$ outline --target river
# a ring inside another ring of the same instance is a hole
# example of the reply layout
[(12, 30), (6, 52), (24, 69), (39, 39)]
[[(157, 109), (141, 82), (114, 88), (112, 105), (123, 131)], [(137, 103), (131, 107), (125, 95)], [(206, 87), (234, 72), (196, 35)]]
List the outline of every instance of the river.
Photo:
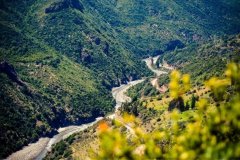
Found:
[[(77, 132), (83, 131), (84, 130), (91, 126), (92, 126), (104, 118), (102, 117), (98, 117), (95, 121), (90, 123), (84, 124), (77, 126), (70, 126), (58, 129), (58, 134), (53, 137), (54, 138), (43, 137), (39, 139), (36, 143), (32, 143), (20, 150), (10, 155), (7, 159), (8, 160), (30, 160), (34, 159), (39, 160), (43, 159), (46, 156), (47, 152), (51, 150), (53, 145), (64, 139)], [(144, 81), (145, 80), (138, 80), (130, 82), (128, 84), (124, 84), (119, 87), (113, 88), (112, 90), (112, 94), (116, 102), (115, 111), (113, 114), (107, 116), (107, 118), (115, 119), (115, 114), (119, 107), (121, 107), (122, 103), (131, 101), (131, 98), (126, 95), (125, 92), (130, 88), (135, 85)]]
[[(82, 131), (95, 124), (104, 118), (99, 116), (96, 120), (90, 123), (84, 124), (77, 126), (70, 126), (58, 129), (58, 134), (57, 134), (52, 138), (44, 137), (40, 138), (37, 142), (29, 144), (30, 145), (26, 146), (22, 149), (10, 155), (7, 159), (8, 160), (30, 160), (34, 159), (39, 160), (43, 159), (46, 155), (48, 151), (51, 151), (53, 145), (75, 133), (78, 132)], [(132, 81), (127, 84), (124, 84), (118, 87), (113, 88), (112, 91), (112, 95), (116, 102), (115, 111), (114, 113), (107, 116), (107, 118), (113, 119), (115, 118), (115, 114), (117, 111), (119, 107), (121, 107), (122, 103), (131, 101), (131, 98), (126, 95), (125, 92), (130, 88), (133, 86), (138, 84), (144, 81), (144, 79), (133, 81)], [(142, 60), (145, 61), (149, 69), (157, 75), (155, 76), (159, 76), (163, 74), (167, 74), (168, 73), (154, 68), (153, 69), (152, 62), (155, 64), (159, 56), (149, 58)]]
[(154, 63), (155, 65), (159, 57), (160, 56), (158, 56), (154, 57), (152, 57), (144, 59), (143, 60), (146, 64), (149, 69), (156, 74), (157, 77), (159, 77), (159, 76), (164, 74), (168, 74), (168, 72), (157, 69), (156, 70), (153, 66)]

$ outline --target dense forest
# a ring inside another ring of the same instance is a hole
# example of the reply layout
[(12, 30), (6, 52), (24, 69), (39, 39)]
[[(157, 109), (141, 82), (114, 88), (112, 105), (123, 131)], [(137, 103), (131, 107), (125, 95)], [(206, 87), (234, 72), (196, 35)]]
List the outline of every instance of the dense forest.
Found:
[[(77, 124), (94, 120), (95, 117), (102, 116), (114, 110), (114, 103), (110, 91), (111, 87), (151, 74), (144, 65), (144, 63), (137, 59), (128, 49), (124, 48), (114, 35), (113, 30), (105, 21), (97, 22), (91, 12), (79, 6), (83, 6), (80, 1), (39, 1), (30, 0), (26, 1), (1, 1), (1, 36), (0, 47), (1, 69), (0, 77), (1, 83), (1, 109), (0, 115), (1, 131), (0, 157), (6, 156), (19, 149), (24, 145), (37, 140), (39, 136), (43, 135), (47, 136), (55, 134), (58, 127), (74, 123)], [(13, 141), (17, 143), (10, 143)]]
[[(184, 112), (181, 116), (180, 124), (181, 132), (176, 132), (176, 137), (184, 132), (189, 133), (185, 128), (187, 123), (199, 120), (193, 118), (201, 97), (209, 99), (209, 106), (231, 106), (236, 103), (228, 96), (240, 94), (233, 88), (238, 87), (238, 80), (231, 76), (227, 78), (237, 82), (222, 88), (212, 86), (212, 93), (205, 84), (212, 77), (226, 78), (224, 72), (227, 64), (231, 62), (239, 63), (240, 41), (240, 2), (236, 0), (198, 0), (194, 1), (184, 0), (47, 0), (0, 0), (0, 6), (0, 149), (0, 159), (5, 158), (31, 142), (35, 142), (41, 137), (51, 137), (56, 134), (58, 128), (70, 125), (77, 125), (93, 121), (100, 116), (104, 116), (114, 111), (115, 102), (111, 93), (112, 88), (138, 79), (145, 78), (144, 82), (132, 87), (127, 94), (132, 98), (132, 102), (124, 104), (120, 110), (122, 114), (126, 112), (133, 115), (142, 121), (140, 125), (150, 134), (145, 139), (150, 139), (153, 131), (161, 131), (171, 129), (163, 127), (168, 121), (161, 118), (168, 115), (167, 111), (177, 108)], [(96, 125), (55, 145), (52, 152), (48, 155), (46, 159), (63, 158), (77, 158), (78, 152), (71, 149), (77, 148), (78, 144), (84, 142), (86, 146), (99, 136), (96, 132)], [(182, 94), (181, 98), (172, 96), (171, 80), (175, 78), (169, 76), (171, 71), (160, 65), (166, 63), (183, 73), (191, 75), (191, 87)], [(162, 93), (150, 83), (155, 75), (147, 67), (142, 59), (150, 56), (160, 56), (153, 67), (159, 70), (163, 70), (170, 73), (157, 77), (158, 86), (166, 86), (167, 91)], [(110, 154), (114, 155), (119, 158), (131, 158), (134, 148), (123, 148), (130, 143), (120, 140), (123, 147), (120, 155), (100, 148), (96, 149), (101, 153), (98, 158), (109, 158)], [(150, 152), (152, 145), (147, 145), (149, 151), (140, 158), (169, 158), (173, 152), (182, 152), (175, 147), (171, 152), (161, 145), (163, 154)], [(162, 140), (167, 147), (172, 147), (172, 138), (165, 140), (156, 138), (157, 143)], [(114, 139), (118, 133), (115, 129), (105, 134)], [(216, 90), (221, 90), (218, 96), (222, 95), (224, 100), (218, 100), (214, 95)], [(126, 131), (122, 125), (120, 137), (125, 140)], [(108, 126), (119, 129), (110, 120), (106, 120)], [(205, 120), (208, 125), (214, 128), (212, 121)], [(224, 123), (232, 123), (231, 119), (224, 119)], [(226, 134), (218, 137), (220, 142)], [(223, 133), (221, 129), (212, 132)], [(104, 136), (100, 137), (105, 146)], [(194, 158), (193, 154), (189, 153), (189, 158)], [(235, 133), (236, 139), (238, 140), (239, 135)], [(235, 68), (234, 74), (239, 75)], [(229, 141), (228, 145), (235, 145)], [(233, 146), (231, 152), (236, 151)], [(204, 152), (200, 149), (198, 154)], [(226, 90), (226, 95), (221, 94)], [(224, 108), (219, 113), (225, 112)], [(94, 137), (88, 137), (91, 133)], [(83, 151), (87, 148), (79, 148)], [(180, 144), (183, 148), (187, 146)], [(225, 158), (236, 158), (229, 156)]]

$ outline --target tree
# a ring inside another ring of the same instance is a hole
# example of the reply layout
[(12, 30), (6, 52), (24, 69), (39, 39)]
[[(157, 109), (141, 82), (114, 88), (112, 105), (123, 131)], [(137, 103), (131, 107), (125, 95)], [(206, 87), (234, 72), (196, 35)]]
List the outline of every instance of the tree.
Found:
[(195, 98), (194, 94), (192, 94), (191, 101), (191, 109), (195, 109), (196, 101), (196, 96)]
[(189, 101), (186, 102), (185, 111), (186, 111), (190, 109)]
[(177, 99), (173, 99), (169, 104), (168, 111), (173, 111), (171, 110), (177, 109), (182, 112), (185, 110), (184, 101), (182, 97), (178, 97)]

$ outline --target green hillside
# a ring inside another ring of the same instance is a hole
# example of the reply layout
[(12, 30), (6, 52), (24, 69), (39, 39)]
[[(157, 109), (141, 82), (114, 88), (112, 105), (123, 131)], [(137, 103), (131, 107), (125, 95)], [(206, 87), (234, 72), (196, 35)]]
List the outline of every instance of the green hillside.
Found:
[[(45, 159), (63, 158), (78, 159), (110, 159), (114, 157), (129, 159), (179, 159), (183, 160), (192, 159), (220, 159), (224, 157), (226, 159), (235, 159), (239, 158), (238, 146), (240, 137), (239, 132), (238, 112), (239, 104), (239, 72), (240, 74), (239, 57), (239, 35), (225, 39), (225, 41), (219, 40), (214, 42), (210, 41), (206, 49), (206, 44), (197, 47), (200, 52), (192, 53), (193, 46), (173, 53), (167, 53), (164, 58), (168, 57), (168, 63), (176, 64), (183, 73), (192, 73), (191, 78), (185, 85), (183, 75), (176, 71), (165, 78), (160, 77), (159, 82), (169, 86), (170, 91), (165, 93), (159, 93), (151, 86), (150, 82), (138, 84), (130, 89), (128, 93), (132, 98), (133, 102), (124, 104), (120, 109), (120, 113), (115, 120), (105, 119), (101, 122), (56, 144)], [(230, 61), (236, 62), (228, 64), (227, 70), (224, 71), (226, 64)], [(175, 107), (180, 110), (171, 111), (171, 107)], [(172, 96), (173, 91), (177, 93), (177, 98)], [(208, 61), (204, 60), (205, 56), (211, 57)], [(176, 83), (177, 87), (173, 86), (173, 82)], [(184, 58), (190, 58), (189, 62)], [(198, 73), (206, 69), (206, 72)]]
[[(0, 140), (0, 159), (4, 158), (25, 145), (35, 141), (42, 136), (53, 136), (59, 127), (75, 124), (80, 124), (94, 120), (97, 116), (103, 116), (113, 111), (115, 103), (111, 94), (111, 88), (130, 81), (153, 75), (141, 59), (153, 55), (162, 55), (158, 62), (166, 61), (170, 64), (175, 66), (184, 73), (191, 73), (194, 85), (202, 84), (204, 80), (214, 75), (221, 76), (226, 64), (231, 60), (239, 63), (239, 48), (240, 16), (240, 2), (236, 0), (197, 0), (193, 1), (183, 0), (76, 0), (0, 0), (0, 7)], [(160, 98), (157, 90), (152, 87), (149, 81), (131, 89), (130, 94), (136, 101), (143, 95), (148, 98), (152, 96)], [(169, 77), (161, 77), (159, 81), (160, 85), (169, 83)]]
[[(174, 51), (170, 51), (166, 52), (160, 56), (155, 67), (160, 69), (164, 69), (169, 72), (171, 71), (164, 68), (159, 67), (159, 64), (162, 64), (164, 62), (174, 67), (178, 70), (186, 74), (191, 74), (192, 86), (199, 86), (204, 84), (204, 82), (214, 76), (222, 77), (224, 74), (224, 69), (229, 62), (233, 62), (240, 63), (240, 38), (238, 34), (234, 36), (230, 36), (219, 38), (212, 39), (207, 41), (202, 44), (194, 44), (187, 46), (183, 49), (178, 49)], [(129, 95), (134, 99), (139, 98), (142, 96), (157, 96), (161, 97), (163, 95), (158, 91), (150, 84), (150, 79), (145, 83), (139, 84), (133, 87), (129, 91)], [(170, 80), (169, 75), (161, 75), (158, 79), (159, 86), (163, 86), (163, 85), (167, 86)]]
[(234, 62), (239, 63), (240, 59), (239, 55), (240, 51), (240, 35), (233, 35), (235, 36), (230, 36), (219, 38), (214, 38), (200, 45), (191, 45), (183, 49), (177, 50), (170, 52), (166, 53), (158, 60), (160, 64), (164, 59), (168, 64), (173, 65), (184, 73), (191, 73), (192, 80), (196, 84), (202, 84), (206, 80), (213, 76), (223, 76), (224, 69), (229, 62)]
[(110, 25), (114, 27), (119, 34), (120, 38), (124, 44), (136, 54), (140, 56), (161, 54), (163, 51), (174, 50), (176, 46), (182, 47), (182, 44), (201, 43), (208, 39), (214, 35), (233, 34), (239, 32), (240, 3), (236, 0), (227, 1), (223, 0), (218, 1), (214, 0), (199, 0), (195, 1), (183, 0), (116, 0), (112, 1), (104, 0), (86, 1), (96, 13), (101, 13), (104, 20), (108, 21)]
[(90, 11), (86, 8), (78, 1), (37, 1), (30, 0), (26, 1), (1, 1), (1, 16), (0, 21), (1, 35), (0, 48), (1, 70), (0, 76), (1, 84), (1, 106), (0, 118), (1, 130), (0, 137), (1, 141), (0, 148), (1, 152), (0, 157), (6, 156), (32, 141), (36, 141), (40, 135), (53, 135), (58, 127), (70, 124), (76, 124), (90, 121), (97, 117), (113, 111), (114, 103), (110, 91), (111, 87), (116, 86), (122, 83), (150, 74), (143, 62), (137, 60), (131, 52), (124, 48), (115, 36), (114, 30), (109, 27), (106, 23), (93, 16)]

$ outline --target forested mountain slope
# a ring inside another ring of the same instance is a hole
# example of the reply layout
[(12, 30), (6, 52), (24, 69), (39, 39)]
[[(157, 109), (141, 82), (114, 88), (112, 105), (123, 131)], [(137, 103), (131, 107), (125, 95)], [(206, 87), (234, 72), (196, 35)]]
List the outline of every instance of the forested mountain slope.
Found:
[[(232, 36), (228, 36), (209, 40), (201, 44), (195, 44), (189, 45), (182, 49), (178, 49), (174, 51), (165, 52), (165, 53), (161, 55), (154, 66), (157, 69), (163, 70), (170, 73), (171, 70), (164, 68), (163, 66), (164, 62), (173, 68), (178, 70), (185, 74), (191, 74), (191, 80), (192, 86), (200, 86), (204, 84), (204, 82), (212, 77), (216, 76), (220, 77), (224, 77), (224, 69), (228, 63), (232, 62), (239, 63), (240, 61), (240, 34)], [(160, 97), (163, 95), (169, 93), (160, 93), (151, 83), (151, 78), (145, 83), (139, 84), (131, 88), (129, 93), (132, 98), (135, 99), (146, 96), (147, 97), (156, 96)], [(157, 78), (158, 85), (161, 87), (163, 86), (167, 88), (170, 81), (170, 78), (168, 74), (163, 74)]]
[[(181, 53), (185, 54), (194, 52), (184, 52), (185, 47), (194, 44), (201, 46), (214, 36), (220, 36), (239, 33), (240, 15), (240, 3), (236, 0), (229, 1), (223, 0), (201, 0), (197, 1), (181, 0), (46, 0), (0, 0), (0, 7), (0, 124), (1, 128), (0, 137), (0, 158), (5, 157), (30, 142), (36, 140), (41, 135), (53, 135), (58, 127), (73, 124), (83, 123), (113, 111), (114, 102), (110, 93), (112, 87), (131, 80), (151, 75), (141, 58), (150, 55), (164, 54), (164, 58), (169, 58), (169, 62), (175, 63)], [(172, 56), (176, 48), (183, 49), (177, 54)], [(189, 61), (194, 57), (189, 54)]]
[(148, 55), (160, 54), (165, 51), (170, 51), (175, 49), (175, 47), (181, 48), (192, 43), (201, 43), (208, 39), (214, 35), (233, 34), (239, 32), (240, 2), (236, 0), (226, 1), (228, 0), (199, 0), (195, 1), (183, 0), (114, 0), (110, 1), (106, 0), (98, 0), (94, 1), (92, 0), (87, 2), (95, 13), (101, 13), (103, 19), (109, 22), (109, 24), (115, 28), (119, 34), (120, 38), (126, 46), (132, 50), (136, 54), (141, 56)]
[(93, 119), (98, 116), (102, 116), (113, 110), (114, 103), (110, 92), (111, 86), (116, 86), (127, 81), (139, 78), (150, 73), (141, 61), (136, 59), (127, 49), (123, 48), (121, 44), (114, 35), (114, 30), (110, 28), (107, 24), (91, 14), (80, 1), (76, 0), (50, 1), (40, 1), (29, 0), (25, 1), (1, 1), (0, 16), (0, 35), (1, 39), (0, 44), (0, 55), (1, 63), (0, 68), (1, 92), (0, 124), (1, 128), (0, 137), (0, 158), (7, 155), (32, 141), (36, 140), (41, 135), (53, 135), (58, 127), (73, 123), (82, 123)]
[(216, 76), (220, 77), (224, 75), (224, 69), (228, 63), (233, 62), (240, 63), (240, 35), (238, 35), (222, 37), (223, 38), (217, 38), (207, 41), (200, 45), (190, 45), (184, 49), (178, 50), (171, 52), (166, 53), (159, 59), (159, 63), (162, 63), (164, 61), (180, 70), (184, 73), (191, 73), (192, 79), (195, 84), (202, 84), (206, 80), (207, 80), (211, 77)]

